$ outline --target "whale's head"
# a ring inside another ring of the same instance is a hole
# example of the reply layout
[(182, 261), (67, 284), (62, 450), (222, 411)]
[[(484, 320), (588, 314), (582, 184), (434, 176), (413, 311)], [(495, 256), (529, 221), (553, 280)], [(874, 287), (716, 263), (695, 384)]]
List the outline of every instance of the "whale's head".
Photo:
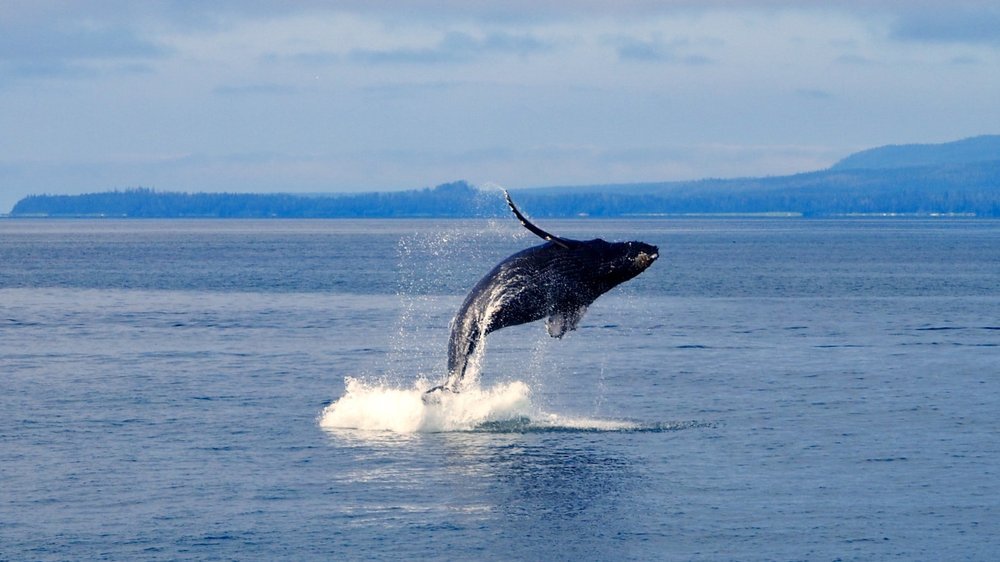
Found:
[(658, 247), (641, 242), (626, 242), (626, 259), (631, 262), (631, 266), (639, 273), (640, 273), (650, 266), (659, 256)]
[(619, 242), (606, 242), (602, 240), (595, 240), (590, 242), (600, 255), (598, 274), (607, 285), (613, 286), (634, 278), (655, 262), (659, 256), (659, 252), (656, 246), (637, 241)]

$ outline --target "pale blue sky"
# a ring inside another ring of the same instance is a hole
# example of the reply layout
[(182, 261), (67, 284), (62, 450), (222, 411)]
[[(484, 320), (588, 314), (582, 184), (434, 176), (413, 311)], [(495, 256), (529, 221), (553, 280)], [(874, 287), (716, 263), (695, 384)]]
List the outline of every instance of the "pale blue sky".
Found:
[(1000, 131), (1000, 6), (996, 1), (691, 1), (589, 0), (272, 2), (268, 1), (0, 1), (0, 213), (29, 193), (78, 193), (139, 186), (186, 191), (327, 192), (423, 187), (458, 179), (516, 187), (783, 174), (825, 167), (854, 150), (890, 143), (939, 142)]

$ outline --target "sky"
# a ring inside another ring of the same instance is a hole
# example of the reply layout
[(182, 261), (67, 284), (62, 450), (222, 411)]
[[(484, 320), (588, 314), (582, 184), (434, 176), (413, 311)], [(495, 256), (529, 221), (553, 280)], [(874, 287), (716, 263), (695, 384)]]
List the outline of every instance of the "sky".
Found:
[(160, 191), (325, 192), (410, 189), (459, 180), (519, 187), (637, 182), (785, 174), (824, 168), (855, 150), (888, 144), (936, 143), (1000, 131), (1000, 3), (989, 1), (574, 0), (240, 1), (0, 0), (0, 213), (28, 194), (73, 194), (146, 186)]

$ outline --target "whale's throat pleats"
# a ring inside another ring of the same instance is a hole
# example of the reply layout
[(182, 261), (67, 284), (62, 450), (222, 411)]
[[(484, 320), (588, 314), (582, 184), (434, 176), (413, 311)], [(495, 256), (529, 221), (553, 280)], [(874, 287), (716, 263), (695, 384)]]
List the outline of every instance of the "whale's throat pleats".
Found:
[(576, 330), (579, 323), (587, 310), (588, 306), (581, 306), (577, 308), (564, 311), (558, 311), (549, 316), (546, 322), (547, 333), (551, 336), (557, 338), (561, 338), (568, 331)]

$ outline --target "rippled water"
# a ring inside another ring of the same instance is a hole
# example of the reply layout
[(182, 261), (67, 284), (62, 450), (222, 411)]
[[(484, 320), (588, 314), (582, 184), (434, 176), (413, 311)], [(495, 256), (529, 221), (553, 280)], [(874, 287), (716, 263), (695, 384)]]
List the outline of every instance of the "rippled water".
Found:
[[(535, 242), (510, 221), (0, 221), (0, 559), (312, 559), (374, 558), (515, 559), (990, 559), (999, 551), (1000, 443), (1000, 222), (983, 220), (686, 220), (545, 222), (548, 229), (570, 238), (641, 239), (660, 246), (662, 257), (648, 272), (596, 301), (577, 331), (557, 342), (536, 322), (489, 335), (480, 390), (449, 410), (431, 410), (419, 400), (419, 387), (443, 377), (449, 320), (470, 286), (504, 256)], [(352, 404), (330, 421), (330, 405)]]

